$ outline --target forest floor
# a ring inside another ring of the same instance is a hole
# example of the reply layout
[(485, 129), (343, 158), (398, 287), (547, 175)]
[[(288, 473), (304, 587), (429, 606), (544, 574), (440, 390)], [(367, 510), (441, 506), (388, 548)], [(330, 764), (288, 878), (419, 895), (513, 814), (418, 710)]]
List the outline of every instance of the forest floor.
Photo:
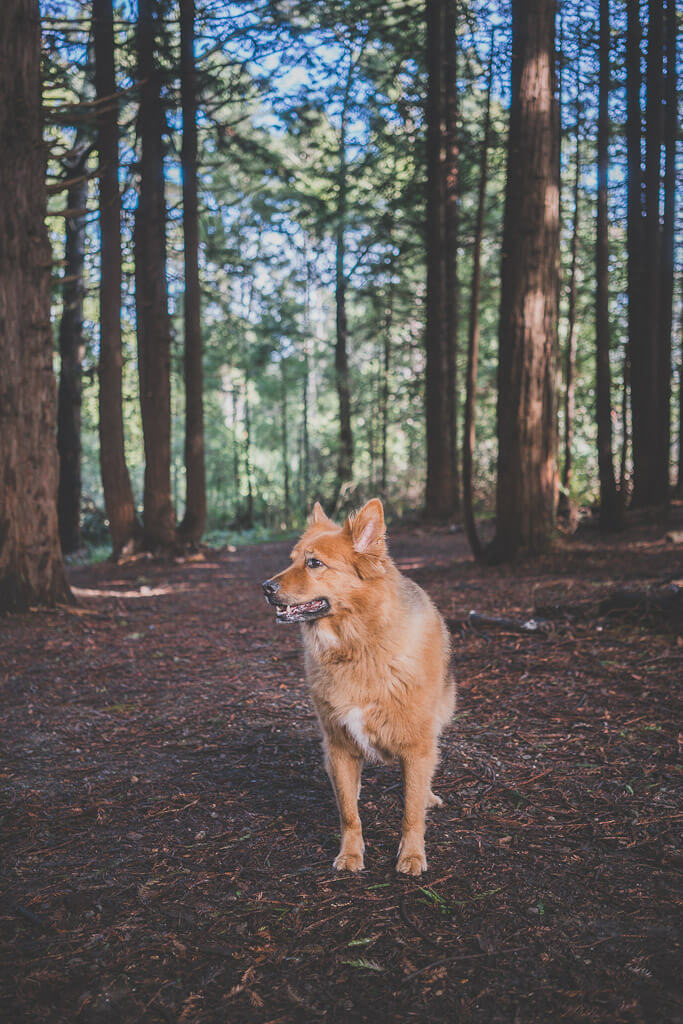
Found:
[(397, 767), (366, 767), (360, 805), (367, 847), (365, 871), (357, 877), (332, 871), (339, 826), (304, 678), (297, 629), (276, 625), (260, 593), (260, 582), (286, 562), (285, 542), (203, 553), (181, 563), (105, 564), (71, 571), (78, 607), (0, 619), (2, 878), (0, 950), (0, 1018), (5, 1021), (131, 1022), (428, 1022), (681, 1022), (680, 824), (683, 817), (677, 768), (678, 696), (683, 670), (681, 620), (651, 608), (554, 617), (548, 630), (528, 634), (467, 623), (468, 610), (525, 621), (540, 606), (597, 601), (616, 588), (658, 584), (682, 577), (681, 550), (665, 533), (680, 528), (680, 507), (666, 526), (638, 526), (605, 541), (588, 527), (541, 560), (485, 570), (471, 562), (462, 533), (398, 531), (390, 544), (398, 565), (432, 594), (453, 629), (459, 701), (455, 723), (445, 736), (434, 790), (445, 798), (444, 808), (431, 813), (427, 836), (428, 872), (421, 879), (396, 877), (394, 867), (401, 817), (400, 777)]

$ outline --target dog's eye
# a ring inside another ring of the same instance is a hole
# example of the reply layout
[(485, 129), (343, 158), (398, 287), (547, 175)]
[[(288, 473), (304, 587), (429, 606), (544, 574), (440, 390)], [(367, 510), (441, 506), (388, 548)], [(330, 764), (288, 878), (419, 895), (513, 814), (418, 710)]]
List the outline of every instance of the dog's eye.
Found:
[(312, 569), (316, 569), (324, 566), (324, 564), (318, 559), (314, 557), (309, 557), (306, 561), (307, 568)]

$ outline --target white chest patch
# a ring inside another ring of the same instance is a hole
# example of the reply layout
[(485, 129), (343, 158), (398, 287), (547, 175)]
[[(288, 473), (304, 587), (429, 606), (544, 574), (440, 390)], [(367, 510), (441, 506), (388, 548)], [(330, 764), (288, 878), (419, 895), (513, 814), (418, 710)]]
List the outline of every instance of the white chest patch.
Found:
[(350, 735), (354, 741), (361, 750), (366, 758), (370, 760), (381, 760), (380, 756), (371, 743), (364, 726), (364, 715), (363, 710), (359, 707), (353, 707), (341, 717), (340, 722)]

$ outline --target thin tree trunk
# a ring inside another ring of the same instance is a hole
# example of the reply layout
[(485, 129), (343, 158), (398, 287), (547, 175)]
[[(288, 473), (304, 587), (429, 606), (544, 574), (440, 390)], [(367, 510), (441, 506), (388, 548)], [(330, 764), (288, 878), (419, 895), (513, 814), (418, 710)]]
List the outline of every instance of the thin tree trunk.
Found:
[(185, 349), (184, 357), (186, 412), (185, 454), (186, 480), (186, 509), (180, 532), (185, 539), (195, 543), (200, 540), (205, 528), (207, 511), (204, 448), (203, 383), (201, 318), (201, 301), (198, 260), (199, 234), (197, 163), (197, 94), (194, 49), (195, 23), (195, 0), (180, 0), (180, 20), (181, 54), (180, 79), (183, 129), (182, 140), (183, 208), (185, 284), (184, 307)]
[(544, 550), (551, 539), (555, 521), (557, 480), (556, 471), (555, 359), (557, 326), (559, 231), (557, 145), (554, 88), (554, 48), (555, 6), (552, 0), (512, 0), (512, 45), (511, 104), (502, 268), (502, 286), (499, 334), (498, 401), (498, 468), (496, 536), (490, 556), (501, 559)]
[(567, 338), (565, 360), (564, 431), (564, 450), (562, 488), (559, 505), (560, 510), (569, 510), (571, 504), (570, 491), (572, 479), (573, 459), (573, 443), (575, 404), (575, 371), (577, 344), (577, 330), (576, 313), (578, 249), (580, 214), (581, 141), (583, 129), (581, 86), (581, 39), (578, 41), (579, 53), (577, 63), (576, 134), (575, 165), (575, 175), (573, 185), (573, 218), (569, 285)]
[(664, 121), (664, 174), (663, 181), (664, 203), (661, 242), (661, 294), (659, 352), (657, 387), (657, 446), (660, 453), (662, 486), (666, 480), (666, 493), (668, 498), (670, 468), (671, 430), (672, 325), (673, 321), (675, 222), (676, 192), (676, 169), (675, 164), (678, 121), (676, 68), (676, 19), (675, 0), (667, 0), (665, 29), (666, 65)]
[(465, 527), (472, 554), (477, 561), (481, 559), (483, 551), (474, 516), (473, 487), (473, 458), (475, 439), (476, 398), (479, 333), (479, 310), (481, 283), (481, 249), (485, 220), (488, 155), (491, 115), (491, 98), (493, 81), (495, 32), (491, 30), (491, 38), (483, 136), (481, 148), (477, 211), (475, 229), (469, 316), (466, 393), (463, 438), (463, 469), (462, 473), (463, 493), (463, 511)]
[(339, 406), (339, 448), (337, 472), (337, 501), (345, 484), (351, 482), (353, 471), (353, 444), (348, 356), (348, 329), (346, 305), (347, 280), (345, 270), (347, 201), (347, 127), (348, 107), (354, 64), (350, 55), (341, 119), (338, 158), (336, 249), (335, 268), (336, 333), (335, 352), (335, 372)]
[(246, 372), (244, 389), (245, 401), (245, 473), (247, 481), (247, 508), (245, 525), (247, 529), (251, 529), (254, 524), (253, 490), (252, 477), (251, 450), (251, 431), (249, 389), (250, 377)]
[(305, 512), (309, 501), (310, 477), (309, 409), (309, 386), (310, 366), (309, 349), (311, 333), (310, 297), (311, 285), (311, 265), (309, 261), (307, 251), (304, 256), (306, 276), (304, 317), (305, 325), (303, 348), (303, 356), (304, 370), (302, 384), (302, 448), (303, 476), (303, 498), (302, 505)]
[(234, 386), (231, 390), (231, 413), (233, 468), (233, 483), (235, 498), (235, 519), (238, 523), (241, 515), (240, 506), (240, 492), (241, 488), (240, 477), (240, 461), (239, 446), (237, 438), (237, 390)]
[[(59, 330), (60, 370), (58, 397), (57, 438), (59, 458), (58, 515), (60, 539), (63, 553), (71, 553), (80, 547), (82, 362), (84, 351), (83, 322), (85, 234), (85, 213), (78, 212), (65, 219), (65, 263), (62, 293), (63, 309)], [(64, 166), (67, 179), (74, 179), (67, 192), (67, 207), (79, 211), (84, 210), (87, 204), (88, 184), (84, 174), (89, 148), (80, 140)]]
[(290, 478), (288, 432), (288, 402), (286, 366), (285, 361), (281, 360), (280, 364), (281, 374), (281, 434), (284, 483), (284, 503), (285, 521), (289, 522), (291, 508), (290, 497)]
[(659, 505), (668, 498), (668, 452), (658, 430), (661, 417), (657, 408), (661, 333), (661, 232), (659, 211), (661, 178), (660, 167), (663, 121), (662, 108), (663, 9), (661, 0), (648, 0), (648, 37), (646, 83), (647, 100), (646, 119), (645, 214), (640, 241), (641, 262), (639, 287), (636, 294), (639, 307), (636, 331), (631, 343), (631, 368), (634, 474), (633, 506)]
[(99, 425), (100, 463), (105, 504), (114, 556), (133, 545), (140, 533), (130, 479), (125, 458), (122, 394), (121, 279), (120, 225), (121, 207), (118, 178), (118, 111), (115, 76), (113, 17), (113, 0), (93, 0), (93, 31), (95, 63), (97, 142), (99, 162), (100, 260), (100, 290)]
[(155, 60), (155, 36), (159, 10), (157, 0), (139, 0), (138, 29), (138, 78), (140, 94), (138, 129), (141, 145), (139, 198), (135, 221), (135, 273), (140, 395), (145, 455), (144, 512), (144, 542), (149, 548), (168, 547), (175, 542), (175, 518), (171, 492), (170, 328), (166, 272), (166, 213), (164, 187), (163, 146), (164, 114), (161, 93), (161, 76)]
[(444, 98), (444, 145), (445, 151), (443, 164), (444, 274), (447, 359), (448, 363), (448, 405), (449, 437), (452, 483), (452, 514), (457, 518), (460, 513), (460, 480), (457, 427), (458, 401), (457, 380), (458, 330), (458, 137), (457, 129), (458, 109), (457, 74), (457, 0), (443, 0), (445, 9), (444, 16), (444, 65), (443, 76)]
[(425, 515), (435, 519), (448, 519), (454, 512), (453, 502), (454, 494), (452, 449), (451, 445), (452, 407), (450, 388), (452, 369), (449, 351), (449, 331), (446, 295), (446, 271), (445, 160), (445, 103), (446, 5), (439, 0), (426, 0), (427, 58), (428, 79), (426, 108), (427, 140), (426, 252), (427, 268), (426, 322), (425, 335), (426, 367), (425, 381), (427, 474), (425, 502)]
[(389, 385), (391, 362), (391, 338), (393, 325), (395, 284), (394, 280), (393, 259), (392, 255), (390, 271), (390, 278), (383, 332), (382, 370), (380, 398), (381, 436), (381, 472), (380, 489), (382, 496), (386, 499), (387, 485), (388, 459), (389, 394), (390, 390)]
[(602, 530), (613, 530), (620, 525), (620, 505), (615, 481), (612, 450), (609, 290), (608, 281), (609, 265), (608, 218), (608, 142), (609, 136), (608, 99), (610, 84), (610, 45), (609, 0), (600, 0), (599, 15), (599, 90), (597, 144), (597, 176), (598, 182), (596, 232), (596, 410), (598, 461), (600, 489), (600, 525)]
[(51, 253), (46, 228), (45, 147), (41, 133), (40, 20), (38, 0), (6, 0), (3, 9), (3, 29), (0, 33), (0, 136), (4, 148), (0, 166), (0, 309), (3, 313), (0, 334), (0, 421), (2, 425), (2, 444), (0, 448), (0, 611), (22, 611), (35, 604), (52, 604), (69, 598), (59, 541), (57, 507), (56, 386), (52, 366), (49, 283)]
[(641, 328), (642, 317), (643, 227), (642, 188), (642, 116), (640, 96), (641, 88), (641, 43), (640, 0), (627, 0), (626, 66), (627, 70), (626, 96), (627, 100), (626, 140), (627, 146), (627, 231), (628, 319), (629, 325), (628, 348), (631, 406), (633, 464), (638, 466), (638, 474), (646, 456), (646, 440), (643, 433), (646, 405), (643, 391), (645, 380), (644, 356)]

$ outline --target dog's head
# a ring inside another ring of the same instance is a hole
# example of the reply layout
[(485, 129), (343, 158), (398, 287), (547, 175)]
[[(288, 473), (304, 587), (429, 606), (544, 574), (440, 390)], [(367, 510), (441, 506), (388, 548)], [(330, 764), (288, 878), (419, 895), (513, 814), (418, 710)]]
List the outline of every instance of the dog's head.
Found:
[(381, 501), (375, 497), (340, 526), (326, 516), (320, 504), (316, 502), (306, 530), (291, 552), (289, 566), (262, 584), (267, 602), (276, 608), (277, 621), (288, 623), (313, 622), (324, 617), (362, 612), (372, 599), (368, 583), (385, 575), (387, 558), (384, 515)]

